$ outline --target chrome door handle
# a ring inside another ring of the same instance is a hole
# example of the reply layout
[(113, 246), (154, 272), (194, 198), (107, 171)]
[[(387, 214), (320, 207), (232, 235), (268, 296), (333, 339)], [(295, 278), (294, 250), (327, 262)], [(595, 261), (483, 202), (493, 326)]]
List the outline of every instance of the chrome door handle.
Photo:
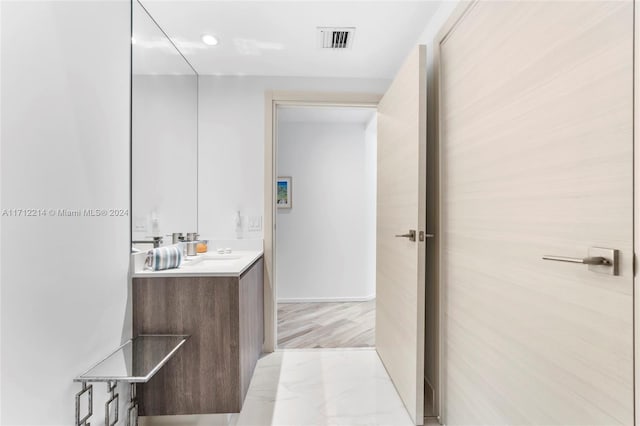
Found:
[(589, 270), (595, 272), (611, 275), (618, 275), (619, 251), (615, 249), (602, 248), (598, 247), (591, 247), (588, 252), (588, 256), (584, 258), (578, 258), (559, 256), (545, 255), (541, 258), (545, 260), (588, 265)]
[(575, 263), (590, 265), (605, 265), (609, 266), (613, 264), (607, 259), (603, 257), (597, 256), (599, 257), (574, 258), (569, 257), (555, 256), (546, 255), (542, 257), (545, 260), (558, 261), (562, 262)]
[(395, 235), (395, 237), (406, 238), (407, 238), (411, 241), (415, 242), (416, 240), (416, 231), (414, 230), (408, 230), (410, 231), (406, 234)]

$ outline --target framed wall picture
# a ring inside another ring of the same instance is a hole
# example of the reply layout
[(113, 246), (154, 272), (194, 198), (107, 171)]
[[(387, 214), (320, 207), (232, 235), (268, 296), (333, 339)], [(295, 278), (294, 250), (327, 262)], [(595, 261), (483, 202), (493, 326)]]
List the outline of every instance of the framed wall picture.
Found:
[(292, 177), (278, 177), (276, 187), (276, 202), (277, 208), (281, 208), (288, 209), (292, 208)]

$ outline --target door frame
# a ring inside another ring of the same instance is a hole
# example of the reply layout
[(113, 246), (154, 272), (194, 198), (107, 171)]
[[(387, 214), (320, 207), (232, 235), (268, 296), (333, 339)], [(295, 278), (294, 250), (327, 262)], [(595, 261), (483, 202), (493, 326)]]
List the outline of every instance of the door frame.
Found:
[(638, 65), (638, 61), (640, 58), (640, 31), (638, 23), (640, 23), (640, 0), (634, 0), (633, 4), (634, 6), (634, 33), (633, 88), (633, 162), (633, 236), (634, 258), (634, 287), (633, 296), (634, 334), (634, 352), (633, 356), (634, 372), (634, 404), (635, 424), (640, 426), (640, 366), (637, 355), (640, 350), (640, 317), (637, 313), (637, 308), (640, 302), (640, 294), (637, 290), (640, 280), (638, 276), (637, 254), (640, 250), (640, 173), (638, 173), (638, 167), (640, 164), (640, 97), (638, 93), (638, 89), (640, 82), (640, 71)]
[[(640, 353), (640, 316), (637, 312), (637, 308), (640, 304), (640, 291), (636, 290), (640, 282), (638, 275), (637, 254), (640, 250), (640, 174), (638, 170), (640, 163), (640, 97), (638, 90), (640, 83), (640, 68), (638, 64), (640, 55), (640, 0), (633, 0), (634, 15), (633, 34), (633, 119), (633, 156), (632, 160), (633, 176), (633, 226), (632, 233), (634, 264), (633, 289), (633, 325), (634, 409), (634, 425), (640, 425), (640, 365), (637, 354)], [(435, 136), (433, 140), (428, 140), (428, 144), (433, 143), (435, 147), (437, 159), (437, 198), (438, 221), (437, 228), (437, 236), (442, 235), (442, 205), (441, 201), (442, 187), (442, 159), (441, 154), (442, 132), (440, 108), (441, 68), (440, 53), (441, 45), (458, 23), (480, 0), (456, 0), (460, 2), (445, 21), (433, 40), (433, 64), (432, 68), (434, 85), (427, 90), (433, 92), (435, 104), (433, 121), (430, 126), (435, 128)], [(445, 376), (447, 363), (445, 343), (446, 337), (446, 326), (443, 308), (446, 294), (446, 288), (442, 274), (441, 238), (436, 238), (438, 258), (438, 301), (439, 311), (438, 315), (439, 323), (438, 328), (439, 332), (438, 341), (439, 350), (438, 369), (439, 373), (438, 406), (439, 420), (441, 424), (446, 424), (446, 407), (444, 401), (446, 386)]]
[[(459, 4), (453, 10), (433, 39), (433, 62), (431, 70), (434, 79), (429, 79), (428, 83), (433, 81), (432, 87), (428, 87), (428, 97), (433, 97), (433, 121), (428, 128), (429, 135), (433, 135), (433, 140), (428, 139), (427, 144), (432, 145), (435, 152), (431, 158), (435, 157), (432, 163), (428, 163), (427, 167), (436, 167), (435, 175), (438, 181), (434, 183), (437, 189), (435, 196), (427, 199), (427, 203), (432, 203), (437, 211), (437, 219), (435, 244), (437, 273), (438, 325), (438, 360), (438, 388), (435, 402), (440, 424), (447, 424), (445, 400), (446, 386), (446, 321), (444, 309), (446, 294), (446, 288), (443, 271), (442, 241), (443, 229), (442, 222), (443, 210), (442, 206), (443, 164), (441, 145), (443, 138), (441, 122), (442, 118), (441, 112), (441, 48), (442, 44), (464, 16), (478, 1), (459, 0)], [(433, 133), (429, 133), (429, 127), (433, 127)]]
[(277, 296), (275, 250), (275, 225), (276, 211), (275, 196), (277, 147), (277, 116), (276, 111), (278, 106), (325, 106), (348, 107), (363, 107), (376, 108), (383, 95), (371, 93), (330, 92), (286, 91), (265, 91), (265, 139), (264, 156), (265, 160), (264, 195), (264, 314), (264, 352), (274, 352), (277, 347)]

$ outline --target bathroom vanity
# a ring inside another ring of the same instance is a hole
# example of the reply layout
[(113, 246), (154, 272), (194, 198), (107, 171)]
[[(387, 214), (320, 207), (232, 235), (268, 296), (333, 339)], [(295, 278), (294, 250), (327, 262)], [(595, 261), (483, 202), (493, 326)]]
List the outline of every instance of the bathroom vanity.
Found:
[(132, 274), (133, 335), (148, 334), (187, 334), (191, 336), (180, 352), (146, 384), (139, 386), (138, 393), (140, 415), (159, 415), (233, 413), (240, 412), (257, 361), (261, 353), (264, 340), (263, 297), (263, 260), (261, 251), (242, 251), (227, 255), (205, 254), (186, 262), (181, 268), (163, 271), (137, 271)]

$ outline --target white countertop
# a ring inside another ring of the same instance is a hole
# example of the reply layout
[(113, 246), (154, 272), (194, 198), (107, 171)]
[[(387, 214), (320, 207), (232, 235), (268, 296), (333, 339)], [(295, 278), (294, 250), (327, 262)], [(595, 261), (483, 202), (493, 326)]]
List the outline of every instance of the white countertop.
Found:
[[(144, 261), (140, 262), (134, 260), (134, 271), (131, 278), (170, 277), (238, 277), (244, 272), (263, 255), (263, 250), (238, 250), (228, 254), (219, 254), (214, 251), (200, 254), (192, 257), (187, 257), (179, 268), (157, 271), (143, 269), (142, 265)], [(133, 255), (142, 259), (146, 256), (146, 252)]]

